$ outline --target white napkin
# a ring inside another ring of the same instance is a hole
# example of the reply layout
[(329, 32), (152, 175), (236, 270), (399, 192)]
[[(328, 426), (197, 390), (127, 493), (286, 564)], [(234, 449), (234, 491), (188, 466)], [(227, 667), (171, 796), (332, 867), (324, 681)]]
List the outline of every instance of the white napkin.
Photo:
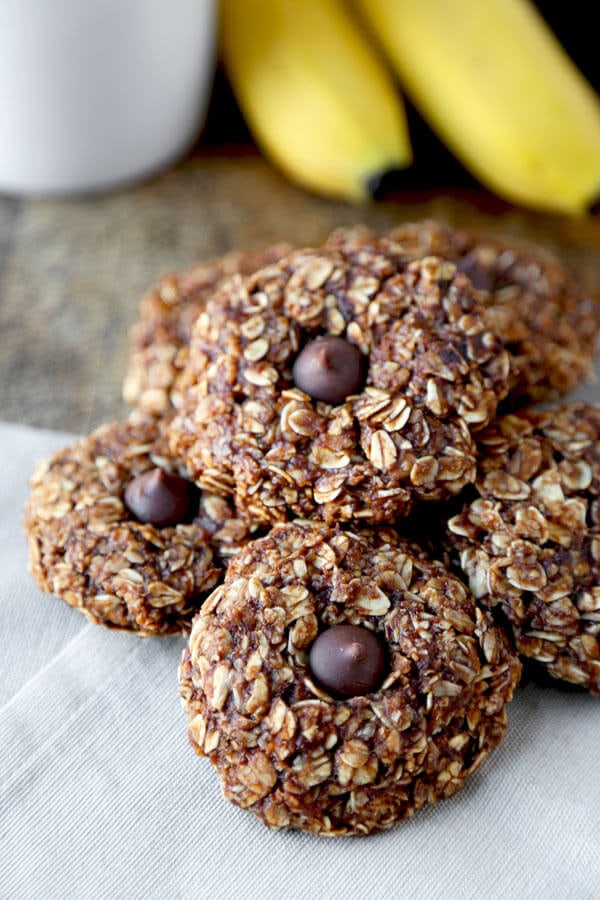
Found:
[(236, 809), (221, 798), (217, 777), (207, 760), (196, 757), (187, 742), (185, 717), (178, 701), (176, 670), (183, 644), (181, 639), (146, 639), (104, 631), (56, 599), (40, 593), (26, 571), (26, 550), (21, 523), (28, 477), (36, 461), (70, 440), (67, 436), (0, 424), (0, 693), (0, 897), (12, 900), (131, 898), (237, 900), (365, 900), (389, 898), (487, 898), (600, 898), (600, 702), (588, 696), (534, 688), (520, 689), (509, 709), (510, 724), (505, 741), (455, 797), (419, 813), (385, 834), (363, 838), (325, 839), (300, 833), (269, 831), (249, 813)]

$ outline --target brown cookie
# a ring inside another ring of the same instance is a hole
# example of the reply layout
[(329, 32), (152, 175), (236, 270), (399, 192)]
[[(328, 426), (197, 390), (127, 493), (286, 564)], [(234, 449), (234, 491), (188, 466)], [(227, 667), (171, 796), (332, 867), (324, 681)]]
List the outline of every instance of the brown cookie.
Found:
[(527, 412), (500, 418), (478, 436), (481, 453), (475, 497), (447, 522), (447, 542), (452, 556), (464, 573), (478, 602), (486, 607), (501, 610), (512, 627), (518, 652), (542, 665), (555, 678), (583, 686), (600, 698), (600, 407), (577, 403), (542, 412)]
[(123, 385), (123, 396), (126, 402), (144, 413), (159, 415), (170, 408), (176, 396), (177, 376), (185, 362), (193, 323), (211, 295), (234, 273), (248, 274), (289, 252), (289, 245), (282, 244), (256, 251), (236, 251), (194, 266), (182, 272), (165, 275), (156, 286), (145, 294), (140, 303), (140, 319), (131, 331), (129, 363)]
[[(404, 224), (385, 236), (398, 246), (396, 251), (416, 259), (433, 254), (456, 263), (460, 271), (468, 274), (484, 311), (486, 325), (501, 338), (511, 355), (512, 382), (506, 405), (512, 406), (555, 399), (568, 393), (592, 373), (600, 326), (600, 304), (587, 296), (572, 273), (546, 249), (526, 243), (488, 238), (430, 220)], [(367, 228), (337, 230), (328, 244), (350, 258), (377, 245), (378, 239)]]
[(483, 324), (480, 308), (467, 278), (456, 271), (454, 264), (431, 257), (411, 263), (384, 240), (353, 258), (331, 249), (297, 251), (246, 278), (234, 277), (212, 299), (194, 326), (188, 362), (181, 376), (182, 396), (180, 407), (170, 427), (172, 449), (203, 488), (233, 496), (240, 515), (253, 523), (270, 523), (290, 518), (318, 516), (330, 521), (388, 521), (408, 513), (415, 500), (440, 500), (458, 493), (474, 476), (474, 447), (471, 431), (488, 423), (508, 388), (509, 358), (497, 337)]
[(41, 589), (54, 594), (102, 625), (136, 632), (144, 636), (178, 632), (186, 628), (204, 598), (222, 576), (226, 559), (248, 535), (226, 500), (201, 493), (194, 484), (181, 477), (181, 470), (171, 455), (156, 423), (150, 421), (106, 425), (38, 465), (31, 481), (31, 493), (25, 510), (25, 525), (29, 543), (30, 569)]
[(249, 543), (231, 562), (224, 584), (215, 590), (195, 619), (179, 672), (181, 696), (188, 715), (188, 736), (197, 753), (208, 756), (220, 776), (224, 796), (274, 828), (298, 828), (324, 835), (364, 834), (390, 827), (423, 806), (453, 795), (502, 739), (507, 725), (505, 707), (520, 676), (520, 664), (504, 632), (479, 608), (462, 582), (390, 529), (339, 531), (305, 521), (275, 526), (267, 536)]

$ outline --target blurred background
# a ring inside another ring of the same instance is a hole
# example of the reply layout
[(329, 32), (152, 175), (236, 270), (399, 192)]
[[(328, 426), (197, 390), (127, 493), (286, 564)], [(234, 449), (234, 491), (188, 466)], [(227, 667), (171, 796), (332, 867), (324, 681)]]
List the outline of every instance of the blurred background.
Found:
[[(591, 195), (575, 211), (520, 202), (485, 185), (472, 168), (458, 160), (447, 139), (403, 89), (401, 94), (412, 151), (412, 164), (387, 172), (369, 186), (372, 198), (316, 188), (295, 177), (268, 150), (245, 105), (244, 89), (224, 57), (211, 16), (223, 15), (223, 9), (206, 1), (204, 21), (181, 27), (198, 3), (176, 0), (170, 29), (161, 27), (160, 1), (145, 6), (144, 57), (136, 69), (124, 43), (116, 41), (108, 17), (98, 19), (95, 46), (101, 47), (102, 75), (93, 76), (103, 85), (111, 72), (117, 94), (128, 94), (116, 75), (121, 53), (142, 93), (133, 113), (120, 110), (123, 133), (144, 112), (163, 140), (158, 153), (102, 185), (37, 188), (14, 177), (14, 162), (48, 161), (43, 129), (68, 125), (49, 104), (34, 124), (19, 100), (30, 76), (40, 73), (41, 60), (23, 56), (9, 81), (0, 77), (0, 419), (81, 433), (125, 413), (120, 387), (127, 364), (129, 331), (137, 319), (140, 297), (164, 274), (237, 248), (251, 250), (280, 240), (306, 246), (321, 242), (334, 227), (364, 222), (382, 230), (402, 221), (431, 216), (501, 236), (538, 241), (563, 256), (591, 291), (600, 291), (600, 224)], [(540, 0), (536, 5), (594, 94), (592, 109), (596, 110), (600, 70), (588, 3), (576, 0), (565, 6)], [(22, 26), (27, 39), (43, 40), (43, 18), (35, 15), (36, 2), (8, 0), (3, 14), (16, 16), (21, 8), (31, 7)], [(25, 154), (8, 156), (13, 135), (7, 111), (14, 117), (17, 103), (18, 121), (33, 129)], [(19, 57), (15, 28), (0, 30), (0, 58)], [(104, 12), (110, 9), (125, 34), (129, 2), (106, 1)], [(186, 74), (188, 87), (174, 86), (160, 94), (174, 72)], [(151, 131), (129, 151), (140, 155), (157, 136)], [(600, 131), (600, 112), (589, 125), (591, 147)], [(388, 57), (382, 65), (396, 88), (398, 77)], [(109, 145), (110, 124), (105, 124), (96, 145)], [(286, 136), (290, 146), (301, 143), (302, 127)], [(86, 126), (88, 136), (103, 123), (90, 114)], [(62, 100), (76, 87), (63, 73)], [(57, 0), (54, 9), (69, 14), (69, 0)], [(79, 46), (80, 62), (91, 68), (91, 57)], [(570, 122), (556, 122), (557, 132), (569, 132)], [(337, 31), (327, 32), (328, 46), (335, 47)], [(61, 69), (50, 48), (50, 71)], [(482, 41), (476, 50), (485, 57), (491, 50)], [(134, 138), (144, 134), (141, 124), (130, 128)], [(231, 38), (237, 65), (239, 38)], [(254, 33), (246, 35), (247, 45), (258, 42)], [(230, 2), (231, 16), (241, 3)], [(82, 102), (82, 89), (71, 103)], [(64, 170), (73, 175), (75, 163)]]

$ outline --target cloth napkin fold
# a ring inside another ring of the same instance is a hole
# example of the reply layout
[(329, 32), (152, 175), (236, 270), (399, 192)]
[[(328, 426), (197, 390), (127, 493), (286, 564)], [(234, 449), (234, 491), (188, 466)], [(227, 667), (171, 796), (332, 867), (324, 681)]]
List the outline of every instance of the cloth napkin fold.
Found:
[(120, 899), (210, 898), (214, 900), (283, 900), (393, 898), (562, 898), (600, 897), (600, 777), (597, 760), (600, 737), (600, 702), (589, 696), (527, 686), (518, 690), (509, 710), (509, 729), (502, 745), (454, 798), (424, 810), (387, 833), (371, 837), (326, 839), (300, 833), (269, 831), (251, 815), (222, 800), (217, 777), (208, 761), (196, 757), (187, 743), (185, 717), (179, 703), (176, 674), (183, 639), (142, 639), (96, 627), (59, 601), (38, 591), (26, 569), (26, 548), (21, 525), (28, 478), (37, 459), (70, 442), (69, 436), (10, 425), (0, 425), (0, 608), (2, 642), (0, 656), (0, 898)]

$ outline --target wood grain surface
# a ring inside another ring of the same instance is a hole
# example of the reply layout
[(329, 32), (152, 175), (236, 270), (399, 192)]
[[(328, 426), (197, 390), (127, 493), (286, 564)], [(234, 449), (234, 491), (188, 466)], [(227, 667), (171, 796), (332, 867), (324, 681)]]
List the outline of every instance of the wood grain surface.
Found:
[(475, 190), (461, 193), (406, 193), (395, 195), (389, 202), (360, 207), (319, 199), (294, 187), (255, 154), (192, 155), (163, 175), (136, 186), (100, 196), (56, 199), (0, 198), (0, 419), (84, 433), (100, 423), (126, 415), (120, 393), (127, 360), (129, 330), (137, 318), (139, 297), (162, 274), (235, 248), (254, 248), (283, 239), (302, 246), (318, 243), (336, 226), (363, 222), (380, 229), (404, 221), (431, 216), (493, 234), (534, 240), (558, 252), (575, 270), (590, 290), (600, 294), (600, 219), (572, 220), (514, 210)]

